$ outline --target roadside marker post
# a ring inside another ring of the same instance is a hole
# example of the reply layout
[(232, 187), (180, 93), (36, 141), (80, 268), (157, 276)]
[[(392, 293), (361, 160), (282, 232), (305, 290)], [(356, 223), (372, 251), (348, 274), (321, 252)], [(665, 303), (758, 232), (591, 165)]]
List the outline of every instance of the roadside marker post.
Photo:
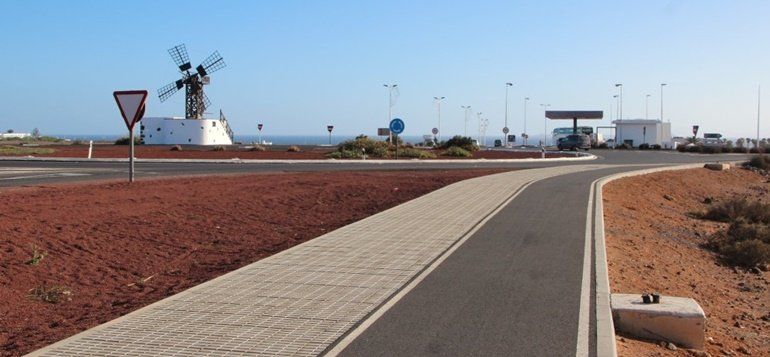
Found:
[(395, 153), (395, 159), (398, 160), (398, 135), (404, 131), (405, 127), (403, 120), (399, 118), (394, 118), (389, 124), (389, 128), (391, 133), (395, 134), (394, 136), (394, 140), (396, 148)]
[(113, 96), (119, 108), (122, 117), (129, 131), (129, 183), (134, 181), (134, 125), (143, 118), (145, 111), (145, 104), (148, 94), (148, 90), (129, 90), (127, 91), (117, 91), (113, 92)]

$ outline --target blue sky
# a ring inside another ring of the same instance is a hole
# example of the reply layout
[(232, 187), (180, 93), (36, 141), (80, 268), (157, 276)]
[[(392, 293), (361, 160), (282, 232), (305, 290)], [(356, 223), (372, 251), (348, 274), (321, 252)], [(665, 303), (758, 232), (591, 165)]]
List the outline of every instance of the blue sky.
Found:
[[(223, 108), (237, 134), (256, 134), (256, 123), (265, 123), (264, 134), (325, 135), (325, 124), (334, 124), (336, 134), (376, 134), (376, 128), (387, 126), (387, 92), (382, 83), (398, 83), (401, 92), (392, 113), (406, 121), (406, 135), (428, 134), (437, 121), (433, 96), (446, 96), (442, 106), (442, 130), (445, 136), (463, 132), (463, 105), (472, 105), (473, 114), (468, 133), (477, 133), (476, 111), (489, 120), (488, 135), (500, 133), (505, 117), (505, 81), (516, 84), (509, 91), (509, 125), (515, 134), (523, 131), (524, 97), (529, 97), (527, 127), (532, 134), (543, 133), (542, 103), (551, 104), (551, 109), (604, 109), (607, 125), (617, 89), (612, 84), (623, 83), (623, 115), (627, 118), (645, 118), (645, 94), (650, 94), (649, 117), (659, 118), (660, 82), (668, 83), (664, 93), (664, 118), (671, 120), (674, 134), (687, 134), (693, 124), (731, 136), (755, 136), (758, 85), (765, 84), (770, 93), (770, 2), (762, 1), (448, 1), (207, 1), (2, 1), (0, 7), (5, 19), (0, 24), (0, 67), (6, 71), (0, 78), (0, 130), (29, 131), (36, 126), (45, 134), (121, 134), (126, 131), (110, 93), (120, 89), (148, 89), (153, 97), (148, 101), (147, 116), (183, 115), (183, 92), (160, 104), (155, 90), (179, 77), (166, 49), (185, 42), (194, 66), (216, 49), (223, 55), (228, 67), (212, 75), (212, 83), (207, 89), (214, 113)], [(761, 136), (770, 136), (770, 122), (763, 125)]]

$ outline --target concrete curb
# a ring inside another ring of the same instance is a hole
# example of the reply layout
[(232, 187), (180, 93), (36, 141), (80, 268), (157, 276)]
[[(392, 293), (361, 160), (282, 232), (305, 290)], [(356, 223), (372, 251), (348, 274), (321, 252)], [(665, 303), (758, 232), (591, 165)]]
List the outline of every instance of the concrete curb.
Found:
[[(623, 178), (648, 174), (665, 171), (683, 170), (704, 167), (705, 163), (680, 165), (654, 168), (626, 172), (608, 176), (597, 180), (594, 184), (595, 209), (594, 218), (595, 269), (596, 313), (597, 330), (596, 343), (596, 355), (601, 357), (608, 356), (617, 356), (614, 325), (612, 316), (610, 295), (611, 291), (608, 273), (603, 210), (603, 186), (609, 182)], [(738, 162), (730, 162), (735, 165)]]
[[(446, 159), (430, 160), (421, 160), (417, 159), (407, 160), (338, 160), (334, 159), (314, 160), (269, 160), (247, 159), (229, 159), (225, 160), (217, 159), (148, 159), (136, 158), (135, 163), (206, 163), (229, 164), (379, 164), (383, 165), (394, 164), (435, 164), (458, 163), (509, 163), (532, 162), (549, 162), (582, 161), (594, 160), (599, 157), (588, 153), (578, 153), (579, 157), (549, 158), (544, 159), (536, 158), (512, 159), (462, 159), (450, 160)], [(92, 159), (78, 158), (54, 158), (32, 157), (0, 157), (0, 161), (30, 161), (53, 162), (100, 162), (121, 163), (128, 162), (128, 158), (96, 158)]]

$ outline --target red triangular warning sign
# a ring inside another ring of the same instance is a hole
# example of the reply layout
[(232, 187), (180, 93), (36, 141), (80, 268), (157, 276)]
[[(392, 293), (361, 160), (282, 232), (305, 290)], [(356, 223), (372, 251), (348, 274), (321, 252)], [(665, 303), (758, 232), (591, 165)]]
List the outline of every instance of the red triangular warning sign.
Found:
[(122, 116), (129, 130), (132, 130), (136, 122), (142, 119), (144, 112), (146, 99), (148, 95), (148, 90), (130, 90), (128, 91), (115, 91), (113, 95), (120, 110)]

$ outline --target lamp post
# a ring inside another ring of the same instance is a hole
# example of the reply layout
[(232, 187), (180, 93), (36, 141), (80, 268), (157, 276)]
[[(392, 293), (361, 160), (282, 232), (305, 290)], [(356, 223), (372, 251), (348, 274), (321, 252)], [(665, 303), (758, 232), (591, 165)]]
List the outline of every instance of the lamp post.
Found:
[(620, 118), (620, 108), (619, 95), (613, 95), (613, 98), (615, 98), (616, 104), (616, 120), (619, 120)]
[(438, 122), (438, 127), (437, 125), (438, 133), (438, 140), (440, 143), (441, 139), (441, 101), (446, 97), (442, 96), (440, 97), (433, 97), (436, 104), (437, 104)]
[(477, 117), (479, 128), (479, 132), (477, 137), (477, 141), (480, 141), (481, 139), (481, 123), (482, 119), (481, 118), (482, 112), (477, 112)]
[[(529, 97), (525, 97), (524, 100), (524, 133), (527, 133), (527, 104), (530, 99)], [(527, 139), (525, 136), (524, 140), (524, 144), (526, 147), (527, 143)]]
[(661, 83), (660, 86), (660, 121), (663, 122), (663, 87), (668, 85), (665, 83)]
[[(396, 89), (398, 85), (396, 84), (383, 84), (384, 87), (388, 88), (389, 99), (388, 108), (388, 117), (386, 123), (390, 124), (389, 123), (392, 118), (392, 108), (394, 105), (392, 98), (393, 93)], [(389, 135), (390, 140), (391, 144), (393, 142), (392, 139), (392, 134)]]
[(623, 90), (622, 92), (623, 84), (621, 83), (617, 83), (616, 82), (615, 87), (618, 87), (620, 92), (619, 93), (620, 98), (619, 101), (619, 119), (623, 120), (623, 112), (622, 108), (623, 102)]
[(464, 123), (465, 127), (464, 128), (464, 136), (468, 137), (467, 136), (467, 125), (469, 112), (471, 108), (471, 106), (467, 105), (469, 106), (460, 106), (465, 110)]
[(646, 94), (645, 99), (645, 119), (649, 119), (648, 109), (649, 105), (649, 99), (651, 96), (650, 94)]
[(547, 111), (547, 108), (551, 106), (550, 104), (540, 104), (541, 107), (543, 107), (544, 113), (544, 129), (543, 146), (546, 146), (547, 144), (547, 118), (545, 115), (545, 111)]
[(513, 86), (513, 83), (509, 82), (506, 82), (505, 90), (506, 88), (505, 95), (505, 112), (504, 127), (508, 127), (508, 91), (509, 87)]

